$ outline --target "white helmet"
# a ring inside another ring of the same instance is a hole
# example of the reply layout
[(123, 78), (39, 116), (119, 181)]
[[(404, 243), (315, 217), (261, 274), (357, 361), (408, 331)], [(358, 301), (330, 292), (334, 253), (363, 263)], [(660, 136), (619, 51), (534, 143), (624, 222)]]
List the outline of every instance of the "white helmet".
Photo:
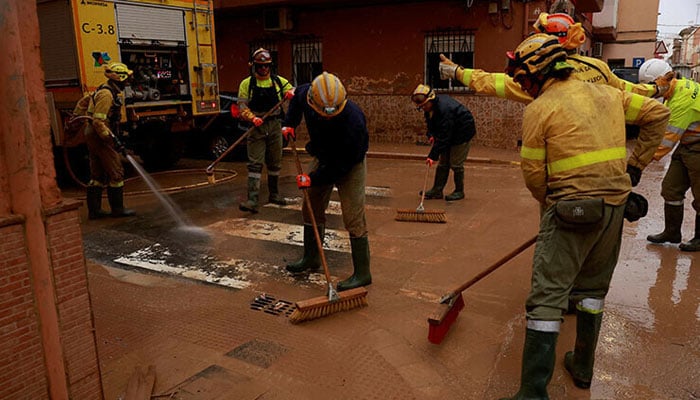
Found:
[(652, 83), (672, 71), (672, 67), (668, 63), (664, 61), (659, 59), (654, 58), (646, 61), (640, 66), (638, 74), (638, 78), (640, 83)]

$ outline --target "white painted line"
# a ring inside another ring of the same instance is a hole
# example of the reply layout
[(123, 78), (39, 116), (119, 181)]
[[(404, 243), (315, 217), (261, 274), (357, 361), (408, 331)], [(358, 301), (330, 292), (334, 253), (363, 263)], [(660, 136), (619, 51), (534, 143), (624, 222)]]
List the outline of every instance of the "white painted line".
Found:
[[(245, 218), (238, 218), (219, 221), (207, 226), (206, 229), (220, 232), (230, 236), (252, 239), (269, 241), (300, 246), (303, 246), (303, 226)], [(350, 253), (350, 244), (348, 232), (344, 230), (325, 229), (324, 249), (341, 252)]]
[[(285, 209), (292, 210), (301, 211), (302, 205), (302, 197), (297, 197), (295, 198), (285, 198), (287, 205), (284, 206), (271, 203), (267, 203), (262, 207)], [(331, 200), (325, 214), (334, 215), (342, 215), (342, 211), (340, 202)], [(393, 210), (392, 208), (383, 206), (366, 205), (365, 207), (367, 210), (380, 211), (388, 211)]]
[[(168, 249), (157, 243), (118, 258), (113, 261), (121, 264), (153, 271), (182, 277), (236, 289), (254, 288), (257, 282), (263, 282), (271, 277), (293, 284), (304, 287), (316, 286), (321, 287), (327, 287), (324, 273), (310, 273), (303, 281), (286, 272), (282, 266), (255, 261), (236, 259), (231, 259), (207, 265), (208, 271), (201, 269), (202, 265), (194, 266), (171, 265), (164, 258), (171, 255)], [(339, 281), (339, 277), (331, 276), (333, 282)]]

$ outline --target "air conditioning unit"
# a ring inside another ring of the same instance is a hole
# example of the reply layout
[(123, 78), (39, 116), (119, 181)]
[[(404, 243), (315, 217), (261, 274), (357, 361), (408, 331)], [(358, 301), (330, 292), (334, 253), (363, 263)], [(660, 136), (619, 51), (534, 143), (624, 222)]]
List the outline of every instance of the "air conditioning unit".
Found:
[(263, 10), (263, 20), (264, 30), (269, 31), (282, 31), (291, 30), (293, 26), (291, 16), (289, 9), (285, 8), (278, 8), (274, 9)]
[(601, 42), (596, 42), (593, 44), (592, 55), (593, 57), (598, 58), (602, 58), (603, 54), (603, 43)]

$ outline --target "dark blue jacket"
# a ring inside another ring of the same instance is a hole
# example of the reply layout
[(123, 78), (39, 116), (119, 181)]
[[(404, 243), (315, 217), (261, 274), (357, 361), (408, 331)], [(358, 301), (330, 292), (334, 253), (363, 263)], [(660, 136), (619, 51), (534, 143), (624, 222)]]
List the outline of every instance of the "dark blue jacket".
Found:
[(439, 95), (433, 101), (432, 116), (428, 113), (424, 112), (428, 130), (428, 137), (434, 137), (434, 143), (428, 157), (434, 160), (438, 160), (440, 154), (447, 152), (452, 146), (468, 142), (473, 138), (476, 133), (474, 118), (469, 110), (461, 103), (447, 95)]
[(345, 175), (358, 163), (363, 161), (368, 150), (369, 138), (365, 117), (361, 109), (353, 102), (348, 100), (342, 112), (331, 118), (324, 118), (314, 111), (308, 104), (306, 99), (310, 84), (303, 84), (295, 89), (295, 95), (289, 103), (288, 110), (283, 125), (295, 128), (300, 124), (303, 116), (305, 120), (310, 139), (306, 146), (307, 152), (319, 160), (319, 167), (309, 174), (312, 186), (320, 186), (334, 183)]

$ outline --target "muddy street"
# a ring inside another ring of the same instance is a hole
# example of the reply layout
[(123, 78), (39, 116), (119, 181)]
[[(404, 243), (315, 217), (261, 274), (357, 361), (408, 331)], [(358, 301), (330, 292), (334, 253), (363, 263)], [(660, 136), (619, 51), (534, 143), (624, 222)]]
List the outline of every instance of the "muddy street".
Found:
[[(287, 319), (295, 301), (324, 295), (324, 274), (293, 277), (283, 267), (302, 255), (301, 197), (294, 180), (292, 155), (286, 153), (279, 187), (289, 206), (264, 205), (256, 215), (238, 211), (238, 203), (245, 198), (245, 162), (223, 162), (215, 185), (206, 184), (206, 160), (183, 160), (177, 168), (199, 170), (195, 173), (153, 175), (163, 189), (178, 188), (168, 195), (184, 225), (136, 177), (126, 183), (127, 205), (137, 211), (137, 217), (88, 221), (82, 209), (83, 231), (101, 371), (107, 400), (122, 396), (135, 367), (156, 366), (155, 394), (177, 399), (495, 399), (517, 392), (525, 327), (524, 302), (529, 289), (533, 246), (527, 249), (463, 293), (466, 305), (440, 345), (428, 343), (428, 318), (442, 295), (482, 271), (537, 233), (539, 210), (522, 181), (517, 152), (474, 147), (466, 166), (466, 199), (450, 203), (440, 200), (425, 200), (425, 209), (445, 210), (447, 224), (394, 221), (397, 209), (415, 208), (420, 200), (426, 147), (370, 145), (367, 180), (367, 213), (373, 284), (369, 287), (368, 306), (293, 326)], [(575, 316), (566, 316), (557, 347), (557, 363), (549, 389), (551, 399), (700, 399), (700, 292), (700, 255), (681, 252), (673, 245), (649, 245), (645, 236), (663, 230), (663, 199), (658, 195), (665, 165), (657, 162), (645, 171), (637, 191), (649, 199), (649, 216), (635, 223), (625, 223), (622, 252), (606, 304), (591, 390), (576, 389), (563, 365), (564, 353), (574, 348)], [(336, 203), (330, 205), (324, 246), (333, 282), (347, 278), (352, 272), (349, 241)], [(693, 237), (694, 214), (687, 200), (683, 239)], [(71, 188), (62, 190), (65, 197), (83, 195)], [(264, 183), (260, 199), (268, 199)]]

